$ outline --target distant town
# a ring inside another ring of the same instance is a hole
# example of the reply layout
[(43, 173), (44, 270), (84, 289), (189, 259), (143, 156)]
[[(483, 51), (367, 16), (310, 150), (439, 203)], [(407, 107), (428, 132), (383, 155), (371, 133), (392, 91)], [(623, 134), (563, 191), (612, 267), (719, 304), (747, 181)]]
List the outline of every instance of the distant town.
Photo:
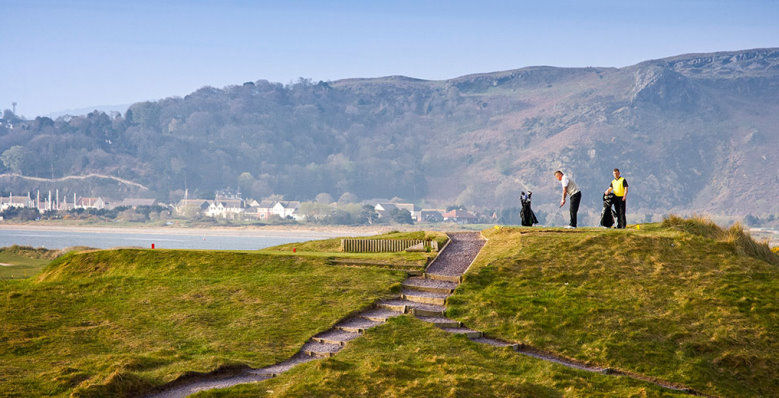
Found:
[(240, 193), (227, 190), (216, 192), (213, 199), (193, 198), (186, 192), (184, 198), (174, 203), (164, 203), (153, 198), (131, 197), (119, 199), (80, 196), (76, 193), (65, 193), (56, 190), (44, 192), (30, 192), (20, 195), (11, 193), (0, 197), (0, 221), (26, 221), (69, 219), (93, 219), (138, 222), (154, 221), (178, 218), (182, 219), (247, 224), (255, 223), (262, 224), (308, 223), (354, 225), (432, 223), (451, 223), (466, 224), (496, 222), (500, 216), (495, 212), (487, 214), (469, 211), (459, 205), (445, 209), (424, 208), (412, 203), (404, 203), (396, 200), (356, 202), (335, 201), (328, 195), (320, 196), (314, 201), (294, 201), (281, 198), (268, 198), (261, 200), (243, 198)]

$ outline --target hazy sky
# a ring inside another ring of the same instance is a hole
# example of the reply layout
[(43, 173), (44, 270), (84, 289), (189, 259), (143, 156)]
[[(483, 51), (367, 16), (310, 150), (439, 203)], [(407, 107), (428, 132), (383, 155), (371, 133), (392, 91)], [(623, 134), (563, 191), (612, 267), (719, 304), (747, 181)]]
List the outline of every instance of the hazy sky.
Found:
[(261, 79), (286, 83), (301, 77), (323, 80), (390, 75), (404, 75), (428, 79), (444, 79), (466, 74), (540, 65), (569, 66), (626, 66), (643, 60), (687, 53), (779, 46), (779, 2), (775, 1), (540, 1), (358, 1), (107, 1), (0, 1), (0, 109), (10, 108), (12, 100), (18, 102), (17, 112), (27, 117), (68, 109), (127, 103), (185, 94), (205, 85), (218, 87)]

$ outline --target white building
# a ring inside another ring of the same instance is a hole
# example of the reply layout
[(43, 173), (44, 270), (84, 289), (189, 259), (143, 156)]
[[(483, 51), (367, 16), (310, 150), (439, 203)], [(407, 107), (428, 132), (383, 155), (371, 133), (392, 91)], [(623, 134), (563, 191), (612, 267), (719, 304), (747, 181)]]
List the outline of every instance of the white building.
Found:
[(17, 196), (9, 195), (9, 197), (0, 197), (0, 211), (3, 211), (9, 208), (15, 207), (20, 208), (31, 207), (35, 207), (35, 201), (28, 196)]
[(245, 210), (242, 200), (236, 199), (219, 199), (221, 200), (216, 200), (210, 203), (204, 214), (209, 217), (234, 219), (241, 215)]

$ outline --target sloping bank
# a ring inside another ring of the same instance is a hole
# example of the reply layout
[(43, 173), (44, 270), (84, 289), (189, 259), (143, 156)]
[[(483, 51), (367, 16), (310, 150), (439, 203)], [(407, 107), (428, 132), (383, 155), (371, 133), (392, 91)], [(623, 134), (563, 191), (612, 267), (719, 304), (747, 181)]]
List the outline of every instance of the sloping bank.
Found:
[(600, 229), (587, 229), (570, 232), (556, 230), (503, 228), (484, 231), (489, 241), (450, 301), (448, 315), (491, 336), (522, 343), (584, 362), (682, 383), (706, 394), (726, 396), (779, 396), (779, 341), (777, 337), (777, 293), (779, 289), (778, 258), (764, 245), (755, 243), (737, 226), (726, 231), (704, 220), (685, 220), (673, 217), (662, 224), (646, 225), (639, 230), (608, 231)]
[(108, 396), (137, 395), (177, 378), (190, 371), (205, 372), (239, 366), (262, 367), (279, 361), (295, 353), (309, 337), (330, 327), (339, 319), (397, 289), (405, 273), (379, 269), (356, 269), (328, 266), (323, 259), (249, 253), (157, 250), (108, 250), (68, 255), (56, 260), (34, 280), (0, 281), (0, 375), (0, 395), (37, 396)]

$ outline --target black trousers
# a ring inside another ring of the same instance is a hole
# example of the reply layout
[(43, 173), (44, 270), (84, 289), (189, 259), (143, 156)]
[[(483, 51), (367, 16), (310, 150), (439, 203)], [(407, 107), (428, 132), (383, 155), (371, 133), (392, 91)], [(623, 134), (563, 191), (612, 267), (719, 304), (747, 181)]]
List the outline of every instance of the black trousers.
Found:
[(577, 226), (577, 215), (581, 199), (581, 192), (577, 192), (577, 193), (570, 196), (570, 203), (569, 207), (570, 213), (570, 226), (575, 227)]
[(626, 228), (626, 203), (623, 199), (623, 197), (615, 196), (614, 199), (614, 208), (617, 214), (617, 228)]

